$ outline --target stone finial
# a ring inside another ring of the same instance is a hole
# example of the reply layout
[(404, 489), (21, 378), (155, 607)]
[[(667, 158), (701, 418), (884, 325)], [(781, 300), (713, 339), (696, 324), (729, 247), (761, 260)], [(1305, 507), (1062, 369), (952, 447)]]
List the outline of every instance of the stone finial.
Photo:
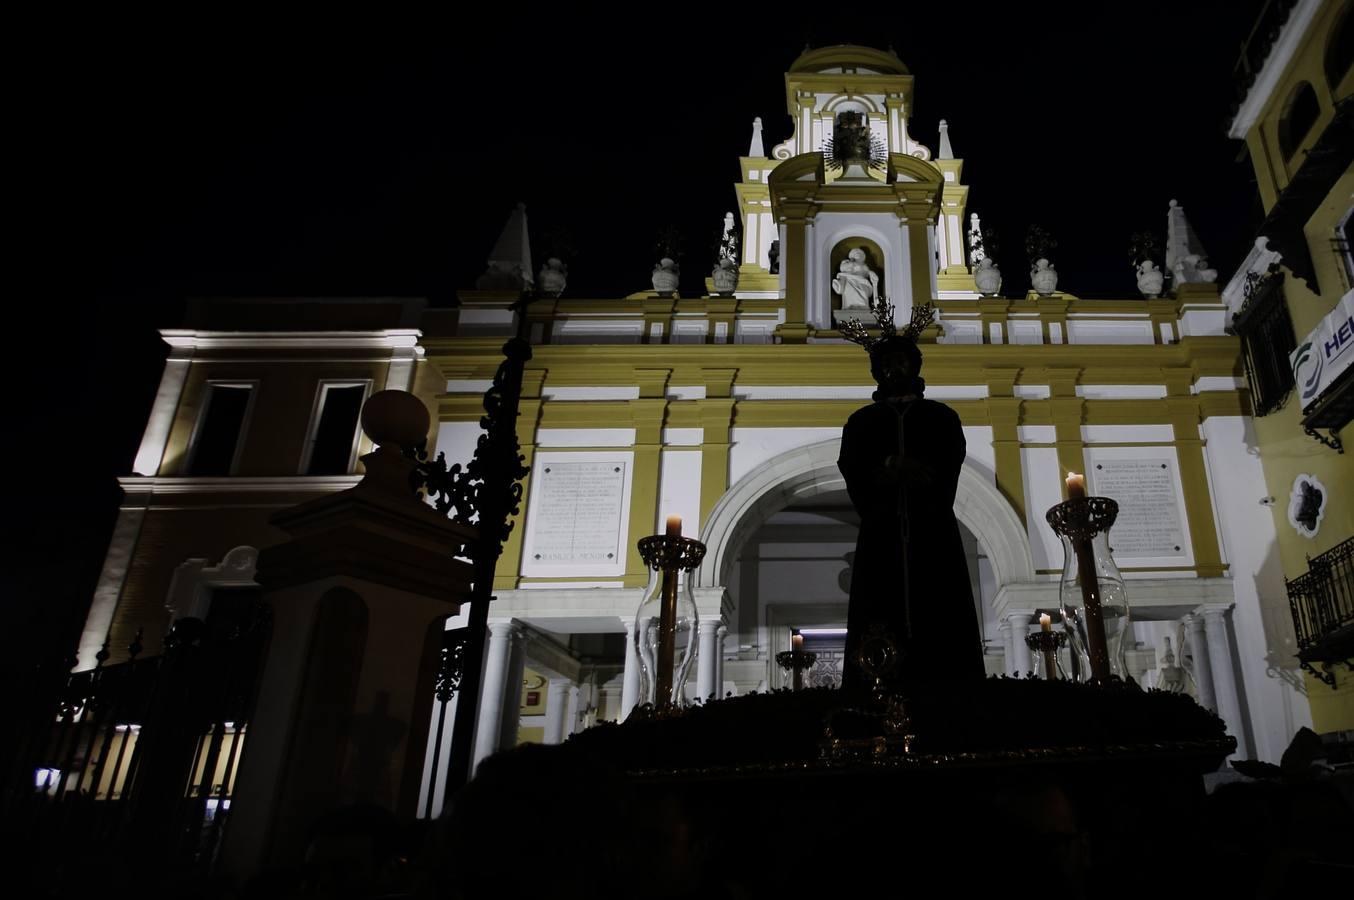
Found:
[(942, 118), (939, 123), (939, 148), (937, 159), (954, 159), (955, 157), (948, 133), (948, 122)]
[(409, 496), (409, 479), (412, 463), (401, 451), (415, 446), (426, 439), (431, 419), (426, 405), (414, 395), (401, 390), (383, 390), (373, 394), (363, 406), (360, 419), (362, 430), (377, 448), (362, 457), (366, 470), (361, 486)]
[(487, 261), (486, 271), (477, 281), (476, 286), (478, 290), (519, 291), (533, 286), (533, 271), (527, 225), (525, 204), (519, 202), (509, 217)]
[(425, 404), (414, 395), (401, 390), (384, 390), (372, 394), (363, 406), (361, 414), (361, 425), (364, 432), (377, 447), (391, 446), (397, 449), (412, 447), (426, 438), (430, 424), (430, 415)]
[(1166, 267), (1173, 277), (1175, 286), (1186, 283), (1211, 283), (1217, 280), (1217, 270), (1209, 266), (1206, 252), (1186, 217), (1184, 209), (1176, 200), (1169, 200), (1166, 257)]
[(748, 156), (754, 158), (762, 158), (766, 157), (762, 135), (762, 119), (759, 117), (755, 117), (752, 126), (752, 135), (748, 152)]

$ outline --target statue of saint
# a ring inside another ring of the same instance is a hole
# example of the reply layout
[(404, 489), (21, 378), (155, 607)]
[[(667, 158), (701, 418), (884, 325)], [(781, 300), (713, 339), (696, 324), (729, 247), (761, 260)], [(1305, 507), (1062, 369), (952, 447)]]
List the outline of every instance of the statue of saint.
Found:
[(901, 656), (896, 676), (904, 681), (984, 678), (981, 638), (963, 543), (953, 507), (966, 445), (958, 414), (940, 402), (923, 399), (924, 381), (918, 376), (923, 358), (914, 338), (903, 332), (869, 343), (871, 372), (878, 386), (873, 403), (852, 413), (844, 427), (838, 465), (861, 521), (850, 585), (844, 687), (860, 686), (866, 681), (854, 658), (862, 637), (880, 625), (892, 636)]
[(832, 281), (832, 290), (841, 296), (841, 309), (870, 309), (877, 295), (878, 287), (878, 276), (865, 262), (866, 256), (864, 250), (858, 247), (852, 249), (840, 264), (838, 273)]

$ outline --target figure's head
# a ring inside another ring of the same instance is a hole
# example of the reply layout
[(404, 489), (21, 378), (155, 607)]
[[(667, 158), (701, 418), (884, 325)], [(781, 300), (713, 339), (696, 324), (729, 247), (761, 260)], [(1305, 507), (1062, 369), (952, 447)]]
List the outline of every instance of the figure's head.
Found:
[(901, 396), (911, 393), (920, 394), (924, 383), (920, 378), (922, 355), (915, 341), (902, 335), (894, 335), (879, 341), (870, 348), (871, 373), (884, 396)]
[(863, 249), (858, 247), (850, 250), (847, 257), (852, 261), (857, 263), (861, 263), (865, 261), (866, 255)]

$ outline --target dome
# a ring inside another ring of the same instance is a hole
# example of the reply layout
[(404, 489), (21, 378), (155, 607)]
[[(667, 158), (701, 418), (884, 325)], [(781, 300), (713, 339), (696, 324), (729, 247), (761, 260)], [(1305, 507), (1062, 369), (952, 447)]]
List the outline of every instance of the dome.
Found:
[(839, 72), (845, 69), (853, 69), (862, 74), (899, 75), (909, 75), (909, 71), (892, 50), (883, 51), (870, 47), (845, 44), (806, 50), (790, 66), (789, 73), (816, 73)]

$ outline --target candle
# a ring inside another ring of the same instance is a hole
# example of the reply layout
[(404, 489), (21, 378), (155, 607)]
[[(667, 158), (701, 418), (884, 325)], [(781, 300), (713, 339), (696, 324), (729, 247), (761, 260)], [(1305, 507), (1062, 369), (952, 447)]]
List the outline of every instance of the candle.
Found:
[(682, 531), (682, 521), (680, 516), (676, 515), (669, 515), (666, 520), (666, 536), (671, 537), (681, 537)]
[(1046, 632), (1051, 632), (1051, 617), (1046, 613), (1040, 615), (1039, 619), (1041, 631)]
[(1068, 474), (1066, 481), (1067, 493), (1068, 499), (1073, 499), (1084, 498), (1086, 495), (1084, 475), (1074, 472)]

